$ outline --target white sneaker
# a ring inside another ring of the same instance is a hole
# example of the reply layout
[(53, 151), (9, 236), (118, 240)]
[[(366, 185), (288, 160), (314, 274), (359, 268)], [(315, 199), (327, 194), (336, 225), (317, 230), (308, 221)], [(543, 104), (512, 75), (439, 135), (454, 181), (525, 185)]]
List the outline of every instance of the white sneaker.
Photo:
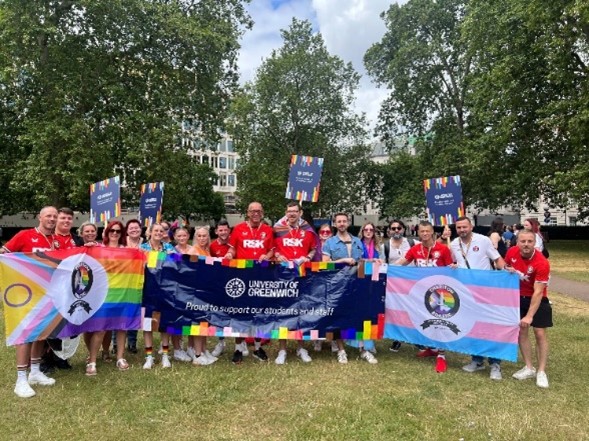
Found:
[(531, 368), (531, 369), (526, 366), (523, 367), (523, 368), (513, 374), (513, 378), (520, 380), (530, 379), (531, 378), (535, 378), (536, 376), (536, 370), (535, 368)]
[(214, 357), (218, 357), (225, 352), (225, 340), (219, 340), (217, 344), (215, 346), (212, 352), (212, 354)]
[(52, 378), (46, 376), (43, 372), (39, 371), (34, 373), (32, 372), (29, 373), (28, 380), (29, 385), (36, 385), (51, 386), (55, 384), (56, 380)]
[(161, 342), (158, 350), (158, 354), (161, 355), (163, 354), (163, 344), (162, 346)]
[(207, 360), (208, 359), (211, 363), (211, 364), (217, 361), (218, 359), (218, 358), (214, 356), (207, 350), (203, 354)]
[(541, 388), (548, 388), (549, 384), (547, 376), (545, 372), (543, 371), (538, 371), (536, 377), (536, 385)]
[(18, 397), (23, 398), (28, 398), (32, 397), (36, 395), (35, 391), (34, 391), (26, 380), (18, 380), (15, 385), (14, 392)]
[(343, 364), (347, 364), (348, 362), (347, 355), (345, 351), (346, 350), (339, 350), (337, 354), (338, 363)]
[(360, 355), (360, 358), (365, 360), (369, 363), (372, 364), (376, 364), (379, 362), (378, 361), (370, 351), (364, 350), (363, 350)]
[(280, 365), (282, 365), (286, 363), (286, 360), (287, 354), (286, 350), (279, 350), (278, 354), (275, 360), (275, 364)]
[(209, 365), (213, 362), (210, 359), (209, 360), (203, 352), (201, 355), (194, 358), (192, 363), (193, 365), (204, 366)]
[(179, 350), (174, 350), (173, 357), (176, 360), (184, 362), (190, 362), (192, 361), (192, 357), (187, 354), (187, 352), (181, 349), (177, 349)]
[(193, 362), (196, 357), (196, 355), (194, 350), (193, 347), (188, 347), (188, 349), (186, 351), (187, 354), (191, 359)]
[(162, 364), (162, 368), (170, 368), (172, 367), (171, 363), (167, 354), (163, 354), (165, 355), (162, 355), (162, 359), (161, 364)]
[(309, 354), (307, 350), (303, 348), (299, 348), (296, 353), (297, 353), (297, 355), (304, 363), (308, 363), (312, 361), (312, 359)]
[(490, 365), (490, 379), (500, 381), (498, 380), (502, 380), (502, 374), (500, 365), (496, 363), (494, 363)]
[(314, 342), (313, 346), (313, 350), (316, 352), (321, 352), (322, 348), (322, 341), (318, 340)]
[(331, 349), (332, 353), (336, 353), (339, 352), (339, 348), (336, 341), (334, 339), (331, 343)]
[(463, 370), (467, 372), (471, 373), (482, 370), (485, 370), (485, 366), (483, 362), (478, 362), (473, 360), (468, 364), (462, 367)]
[(146, 370), (152, 369), (154, 362), (153, 356), (148, 356), (147, 355), (146, 360), (143, 366), (143, 369), (148, 369)]
[(248, 344), (244, 341), (236, 345), (236, 350), (240, 351), (244, 357), (249, 355), (249, 351), (247, 345)]

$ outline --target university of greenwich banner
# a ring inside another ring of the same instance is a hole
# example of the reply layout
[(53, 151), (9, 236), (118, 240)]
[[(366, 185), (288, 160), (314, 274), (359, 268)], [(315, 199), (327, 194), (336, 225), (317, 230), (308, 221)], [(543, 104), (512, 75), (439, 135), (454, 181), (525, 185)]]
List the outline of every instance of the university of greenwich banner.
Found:
[(0, 255), (0, 292), (3, 298), (7, 345), (21, 344), (49, 338), (65, 338), (86, 332), (115, 329), (125, 330), (139, 329), (141, 320), (141, 304), (145, 262), (145, 254), (139, 250), (96, 247), (83, 247), (68, 250), (28, 253), (16, 253)]
[(341, 266), (320, 262), (308, 263), (301, 267), (241, 260), (221, 261), (211, 258), (175, 255), (152, 252), (148, 257), (144, 294), (145, 315), (152, 318), (153, 311), (160, 311), (158, 328), (171, 334), (308, 340), (321, 338), (368, 339), (381, 339), (384, 328), (384, 297), (386, 277), (370, 264), (357, 267)]
[(473, 355), (485, 356), (512, 361), (517, 361), (519, 325), (519, 280), (517, 276), (503, 271), (491, 271), (442, 268), (418, 268), (389, 266), (388, 271), (386, 294), (385, 329), (384, 337), (406, 342)]

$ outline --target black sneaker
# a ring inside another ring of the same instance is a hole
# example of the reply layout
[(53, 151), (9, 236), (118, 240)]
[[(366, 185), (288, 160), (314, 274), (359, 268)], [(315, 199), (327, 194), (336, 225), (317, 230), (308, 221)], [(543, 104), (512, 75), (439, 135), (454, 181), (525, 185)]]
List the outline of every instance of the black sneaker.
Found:
[(243, 355), (241, 351), (236, 350), (233, 355), (232, 359), (232, 363), (235, 364), (241, 364), (243, 361)]
[(70, 370), (72, 369), (72, 365), (67, 360), (59, 359), (59, 358), (55, 360), (55, 367), (62, 370)]
[(260, 348), (254, 351), (252, 355), (256, 358), (261, 361), (267, 361), (268, 359), (268, 357), (263, 349), (260, 346)]
[(393, 341), (391, 348), (390, 346), (390, 351), (393, 352), (398, 352), (401, 347), (401, 342), (399, 341)]
[(128, 350), (130, 353), (137, 354), (138, 352), (136, 345), (137, 344), (129, 344), (128, 346)]

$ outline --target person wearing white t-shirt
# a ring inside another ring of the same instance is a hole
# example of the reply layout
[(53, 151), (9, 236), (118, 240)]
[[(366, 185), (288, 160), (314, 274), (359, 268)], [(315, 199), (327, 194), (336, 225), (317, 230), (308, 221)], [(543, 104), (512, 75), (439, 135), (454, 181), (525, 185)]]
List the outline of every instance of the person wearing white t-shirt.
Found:
[[(467, 269), (492, 270), (494, 265), (495, 269), (503, 269), (505, 262), (493, 244), (489, 237), (473, 232), (473, 225), (468, 217), (459, 217), (455, 224), (458, 237), (451, 242), (451, 249), (454, 259), (456, 267)], [(473, 354), (471, 362), (462, 368), (467, 372), (473, 372), (485, 369), (484, 358)], [(488, 361), (490, 366), (490, 378), (494, 380), (502, 380), (500, 360), (489, 357)]]

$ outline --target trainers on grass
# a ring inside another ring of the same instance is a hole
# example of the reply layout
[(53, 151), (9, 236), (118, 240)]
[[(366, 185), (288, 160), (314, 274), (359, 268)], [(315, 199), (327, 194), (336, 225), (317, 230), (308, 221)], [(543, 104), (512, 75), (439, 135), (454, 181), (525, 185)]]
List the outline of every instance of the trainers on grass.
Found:
[(163, 354), (162, 356), (161, 365), (162, 363), (162, 368), (171, 368), (171, 363), (167, 354)]
[(17, 381), (14, 389), (14, 393), (20, 398), (29, 398), (35, 396), (36, 394), (27, 381), (23, 379), (24, 380), (19, 380)]
[(188, 355), (189, 354), (185, 351), (181, 349), (175, 349), (173, 354), (173, 358), (178, 361), (186, 362), (190, 362), (192, 361), (192, 357)]
[(545, 372), (543, 371), (538, 371), (536, 377), (536, 385), (541, 388), (548, 388), (549, 384), (547, 376)]
[(278, 354), (275, 360), (275, 364), (280, 365), (282, 365), (286, 363), (286, 360), (287, 354), (286, 350), (279, 350)]
[(307, 350), (303, 348), (299, 348), (296, 352), (297, 355), (304, 363), (308, 363), (312, 361), (312, 359), (309, 354)]
[(55, 384), (56, 380), (53, 378), (48, 377), (43, 373), (39, 371), (34, 373), (33, 372), (29, 373), (28, 379), (28, 383), (31, 385), (36, 385), (51, 386)]
[(401, 342), (399, 341), (393, 341), (392, 346), (391, 344), (390, 351), (393, 352), (398, 352), (401, 347)]
[(247, 344), (245, 341), (242, 342), (236, 345), (235, 349), (243, 353), (241, 354), (245, 357), (249, 355), (249, 352)]
[(148, 370), (153, 368), (154, 361), (153, 356), (147, 356), (144, 363), (143, 368), (144, 369)]
[(502, 374), (500, 365), (498, 363), (494, 363), (490, 365), (490, 379), (495, 380), (502, 380)]
[(525, 366), (524, 367), (513, 374), (513, 378), (520, 380), (530, 379), (531, 378), (535, 378), (536, 376), (536, 369), (532, 367), (533, 368), (527, 368), (529, 367)]
[(369, 363), (372, 364), (376, 364), (379, 362), (378, 361), (370, 351), (364, 350), (363, 350), (360, 355), (360, 358), (365, 360)]
[(234, 364), (241, 364), (243, 361), (243, 355), (241, 351), (237, 350), (233, 353), (232, 362)]
[(260, 347), (260, 348), (256, 350), (252, 353), (253, 357), (261, 361), (267, 361), (268, 359), (266, 352)]
[(485, 366), (483, 362), (477, 362), (473, 360), (468, 364), (462, 367), (463, 370), (467, 372), (471, 373), (485, 369)]
[(219, 340), (217, 344), (215, 346), (212, 352), (212, 355), (215, 357), (219, 357), (225, 350), (225, 341), (223, 340)]
[(435, 368), (436, 372), (441, 373), (443, 373), (447, 371), (447, 363), (444, 355), (438, 355), (436, 360), (436, 364)]
[(345, 350), (339, 350), (337, 354), (337, 357), (338, 363), (343, 364), (347, 364), (348, 362), (348, 360), (347, 355)]

